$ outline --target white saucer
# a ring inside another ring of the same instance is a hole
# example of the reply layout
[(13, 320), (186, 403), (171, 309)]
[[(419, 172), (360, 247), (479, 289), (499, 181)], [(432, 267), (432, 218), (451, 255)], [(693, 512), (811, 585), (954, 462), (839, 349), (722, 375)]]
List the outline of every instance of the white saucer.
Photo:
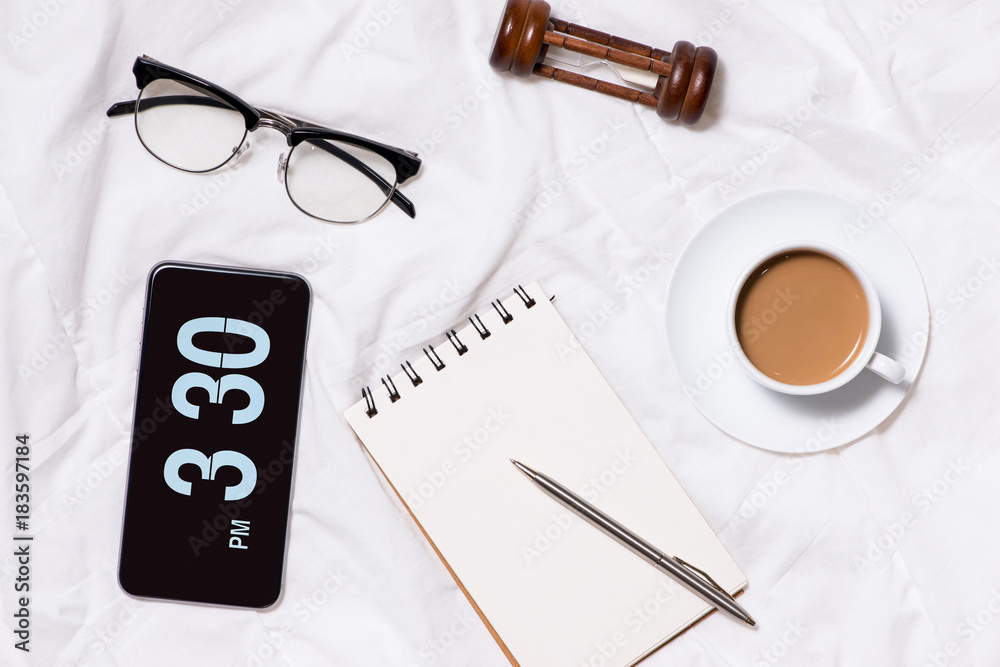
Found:
[[(669, 354), (687, 395), (709, 420), (732, 437), (761, 448), (786, 453), (821, 451), (850, 443), (876, 428), (900, 405), (919, 373), (928, 345), (929, 316), (926, 292), (918, 267), (901, 239), (884, 222), (862, 215), (862, 208), (833, 195), (805, 190), (779, 190), (751, 196), (723, 210), (696, 233), (678, 259), (667, 292), (666, 311)], [(903, 363), (907, 373), (900, 385), (893, 385), (867, 370), (840, 389), (817, 396), (792, 396), (772, 391), (753, 381), (732, 354), (726, 334), (725, 321), (728, 298), (741, 271), (760, 253), (778, 244), (800, 240), (818, 241), (838, 248), (853, 257), (869, 275), (880, 298), (883, 318), (882, 331), (877, 350)]]

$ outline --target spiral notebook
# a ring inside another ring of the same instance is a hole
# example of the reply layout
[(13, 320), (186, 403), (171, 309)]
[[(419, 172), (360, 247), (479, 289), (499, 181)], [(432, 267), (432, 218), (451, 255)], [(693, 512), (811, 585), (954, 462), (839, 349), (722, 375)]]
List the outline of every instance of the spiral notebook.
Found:
[(710, 606), (539, 490), (509, 462), (512, 457), (562, 482), (661, 549), (702, 569), (732, 595), (744, 589), (747, 580), (537, 284), (531, 284), (474, 316), (463, 330), (446, 332), (418, 358), (405, 362), (399, 373), (363, 390), (363, 398), (344, 415), (404, 505), (470, 601), (512, 664), (524, 667), (599, 665), (618, 667), (631, 666), (707, 614)]

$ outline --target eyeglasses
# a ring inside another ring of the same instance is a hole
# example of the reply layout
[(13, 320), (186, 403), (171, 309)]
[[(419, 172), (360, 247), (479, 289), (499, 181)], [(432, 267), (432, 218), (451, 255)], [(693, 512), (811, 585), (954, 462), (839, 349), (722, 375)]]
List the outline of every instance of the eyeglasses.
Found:
[(278, 176), (294, 205), (309, 216), (331, 223), (357, 223), (373, 218), (391, 202), (412, 218), (416, 215), (413, 203), (398, 190), (398, 186), (417, 173), (422, 160), (414, 153), (250, 105), (219, 86), (142, 55), (136, 59), (133, 70), (140, 92), (136, 100), (116, 103), (106, 111), (110, 118), (134, 113), (136, 131), (140, 141), (151, 154), (168, 165), (187, 172), (202, 173), (216, 170), (239, 157), (249, 147), (248, 134), (262, 127), (271, 128), (283, 133), (291, 150), (279, 157)]

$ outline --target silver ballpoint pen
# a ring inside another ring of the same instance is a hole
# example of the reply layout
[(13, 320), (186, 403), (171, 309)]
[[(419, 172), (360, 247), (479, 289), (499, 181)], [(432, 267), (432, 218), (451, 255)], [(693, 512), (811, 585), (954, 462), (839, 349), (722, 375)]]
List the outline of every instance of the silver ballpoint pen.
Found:
[(756, 623), (733, 597), (712, 580), (707, 574), (676, 557), (667, 556), (661, 551), (565, 487), (543, 473), (538, 472), (511, 458), (513, 464), (541, 489), (571, 510), (668, 574), (691, 591), (713, 606), (752, 626)]

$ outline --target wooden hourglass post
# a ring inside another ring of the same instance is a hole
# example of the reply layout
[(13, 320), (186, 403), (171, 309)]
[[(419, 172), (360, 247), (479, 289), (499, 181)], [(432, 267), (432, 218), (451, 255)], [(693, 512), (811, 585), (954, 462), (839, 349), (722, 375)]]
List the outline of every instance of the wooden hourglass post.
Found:
[[(550, 5), (542, 0), (508, 0), (499, 25), (490, 59), (491, 66), (498, 71), (507, 71), (519, 77), (527, 77), (534, 74), (654, 108), (659, 116), (667, 120), (677, 120), (686, 125), (694, 125), (701, 117), (705, 108), (717, 64), (717, 53), (709, 47), (696, 47), (687, 41), (678, 41), (670, 52), (550, 17)], [(627, 69), (616, 69), (624, 80), (651, 88), (651, 92), (611, 83), (553, 67), (542, 62), (550, 46), (578, 53), (622, 66)]]

